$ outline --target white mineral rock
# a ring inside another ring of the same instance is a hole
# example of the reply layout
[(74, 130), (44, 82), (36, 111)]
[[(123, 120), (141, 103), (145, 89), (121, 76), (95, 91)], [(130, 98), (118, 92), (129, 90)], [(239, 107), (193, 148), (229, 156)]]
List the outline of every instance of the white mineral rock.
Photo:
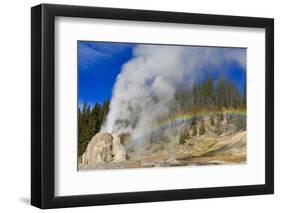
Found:
[(126, 152), (124, 148), (120, 142), (120, 137), (116, 134), (102, 133), (100, 132), (95, 135), (90, 141), (85, 152), (82, 157), (82, 164), (86, 165), (90, 164), (94, 164), (110, 162), (118, 162), (126, 160)]

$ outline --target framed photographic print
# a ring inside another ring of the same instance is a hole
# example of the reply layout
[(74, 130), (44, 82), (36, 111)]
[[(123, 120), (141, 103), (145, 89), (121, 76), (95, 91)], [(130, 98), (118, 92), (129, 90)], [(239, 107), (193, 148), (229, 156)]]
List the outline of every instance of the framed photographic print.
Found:
[(270, 194), (274, 191), (274, 20), (269, 18), (245, 17), (107, 8), (43, 4), (31, 8), (31, 59), (32, 84), (31, 197), (31, 204), (40, 208), (51, 208), (162, 201), (189, 199)]

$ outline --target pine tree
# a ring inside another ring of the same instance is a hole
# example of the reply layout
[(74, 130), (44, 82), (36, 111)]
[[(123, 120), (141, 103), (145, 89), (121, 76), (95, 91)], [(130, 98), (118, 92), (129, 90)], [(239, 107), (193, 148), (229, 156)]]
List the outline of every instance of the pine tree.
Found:
[(197, 134), (197, 129), (195, 125), (193, 125), (192, 128), (192, 136), (196, 136)]
[(110, 102), (111, 101), (107, 100), (103, 102), (101, 109), (101, 120), (102, 118), (101, 122), (103, 122), (106, 118), (107, 115), (109, 111)]
[(199, 89), (198, 85), (194, 83), (193, 86), (192, 90), (193, 96), (193, 105), (196, 106), (194, 107), (199, 106)]
[(201, 87), (201, 95), (202, 103), (204, 108), (212, 108), (215, 104), (215, 90), (214, 83), (211, 77), (209, 76), (206, 80), (202, 82)]
[(78, 110), (78, 114), (79, 118), (78, 119), (79, 124), (78, 125), (78, 154), (79, 156), (84, 152), (86, 148), (88, 143), (92, 136), (92, 130), (90, 120), (90, 112), (91, 110), (90, 105), (87, 104), (87, 102), (84, 102), (82, 109), (82, 111)]
[(83, 108), (78, 107), (78, 154), (79, 156), (84, 153), (86, 149), (89, 142), (94, 135), (100, 131), (102, 123), (106, 118), (107, 115), (109, 111), (109, 100), (105, 100), (102, 105), (98, 103), (96, 103), (91, 109), (91, 106), (86, 102), (85, 101), (82, 107)]
[(225, 78), (222, 76), (219, 80), (217, 86), (217, 92), (216, 96), (217, 104), (218, 108), (221, 108), (226, 106), (226, 97)]
[(96, 103), (92, 109), (91, 114), (91, 119), (90, 117), (91, 121), (92, 131), (92, 135), (94, 135), (98, 132), (100, 131), (101, 123), (102, 125), (101, 110), (101, 105), (97, 103)]
[(225, 85), (226, 97), (226, 103), (225, 107), (228, 108), (236, 108), (240, 106), (241, 104), (241, 95), (239, 91), (236, 87), (234, 83), (232, 81), (228, 80), (227, 80)]

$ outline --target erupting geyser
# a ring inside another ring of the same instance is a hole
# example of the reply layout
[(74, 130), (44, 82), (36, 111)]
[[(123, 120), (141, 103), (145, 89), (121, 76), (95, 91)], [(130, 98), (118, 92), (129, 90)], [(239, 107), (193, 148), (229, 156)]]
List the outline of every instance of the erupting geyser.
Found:
[(129, 133), (134, 141), (145, 133), (146, 131), (151, 129), (157, 120), (167, 117), (170, 113), (171, 107), (175, 102), (175, 93), (179, 85), (192, 85), (195, 79), (199, 79), (200, 76), (207, 75), (206, 70), (210, 72), (221, 69), (226, 63), (236, 63), (242, 67), (246, 67), (245, 55), (245, 51), (241, 49), (222, 48), (224, 49), (186, 46), (187, 47), (175, 46), (147, 45), (139, 45), (133, 51), (133, 58), (121, 67), (122, 69), (116, 80), (113, 91), (112, 98), (110, 102), (110, 110), (106, 120), (102, 127), (102, 131), (109, 132), (117, 132), (118, 134)]

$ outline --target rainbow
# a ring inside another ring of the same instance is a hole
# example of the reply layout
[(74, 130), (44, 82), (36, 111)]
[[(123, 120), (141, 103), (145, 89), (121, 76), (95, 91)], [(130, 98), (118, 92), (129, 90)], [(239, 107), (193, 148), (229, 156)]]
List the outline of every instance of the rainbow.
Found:
[(223, 114), (223, 115), (228, 117), (237, 116), (246, 117), (246, 109), (222, 109), (220, 110), (205, 110), (189, 112), (171, 114), (168, 118), (159, 120), (146, 131), (143, 135), (134, 140), (135, 141), (141, 140), (147, 137), (153, 133), (170, 128), (175, 128), (184, 124), (190, 124), (194, 118), (198, 118), (199, 119), (216, 114)]
[(246, 116), (246, 110), (244, 109), (224, 109), (222, 110), (214, 110), (208, 111), (204, 110), (200, 111), (188, 112), (172, 114), (172, 115), (165, 119), (163, 119), (158, 122), (158, 126), (160, 127), (167, 124), (168, 123), (176, 123), (189, 122), (194, 118), (200, 118), (212, 115), (213, 114), (217, 114), (221, 113), (225, 116)]

